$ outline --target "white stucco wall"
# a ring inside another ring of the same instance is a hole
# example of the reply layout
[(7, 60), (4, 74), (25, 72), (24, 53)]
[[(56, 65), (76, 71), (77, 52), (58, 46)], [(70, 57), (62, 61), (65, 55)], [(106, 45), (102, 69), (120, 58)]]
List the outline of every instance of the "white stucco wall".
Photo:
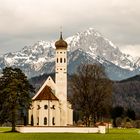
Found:
[[(98, 133), (105, 134), (101, 132), (106, 132), (105, 129), (105, 127), (100, 128), (96, 127), (16, 127), (16, 130), (22, 133), (38, 133), (36, 132), (43, 133)], [(101, 129), (103, 130), (100, 130)]]
[(103, 128), (103, 126), (101, 127), (16, 127), (16, 129), (18, 132), (25, 133), (96, 133), (105, 134), (106, 132), (105, 125)]
[[(53, 126), (52, 122), (52, 118), (54, 117), (54, 121), (55, 123), (54, 127), (55, 126), (60, 126), (60, 106), (58, 101), (54, 100), (50, 101), (52, 100), (40, 100), (42, 101), (36, 100), (38, 101), (35, 101), (32, 103), (33, 107), (32, 105), (32, 110), (29, 111), (29, 124), (31, 124), (31, 115), (33, 115), (34, 126)], [(47, 119), (47, 125), (44, 125), (44, 120), (45, 116)], [(46, 109), (44, 109), (45, 104), (46, 105), (49, 107)], [(55, 109), (52, 108), (54, 105)], [(39, 119), (39, 124), (38, 121), (38, 117)], [(40, 107), (40, 109), (37, 108)]]

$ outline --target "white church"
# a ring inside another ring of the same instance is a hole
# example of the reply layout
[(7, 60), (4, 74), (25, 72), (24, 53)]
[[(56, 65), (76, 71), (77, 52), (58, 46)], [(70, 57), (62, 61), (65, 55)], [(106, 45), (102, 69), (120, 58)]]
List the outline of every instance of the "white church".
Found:
[(62, 35), (62, 33), (61, 32), (60, 38), (55, 44), (56, 49), (55, 66), (55, 81), (54, 83), (53, 79), (49, 76), (45, 82), (36, 94), (32, 99), (32, 103), (31, 107), (29, 111), (29, 124), (31, 124), (33, 126), (64, 126), (73, 125), (73, 111), (71, 103), (67, 100), (67, 42), (63, 40)]

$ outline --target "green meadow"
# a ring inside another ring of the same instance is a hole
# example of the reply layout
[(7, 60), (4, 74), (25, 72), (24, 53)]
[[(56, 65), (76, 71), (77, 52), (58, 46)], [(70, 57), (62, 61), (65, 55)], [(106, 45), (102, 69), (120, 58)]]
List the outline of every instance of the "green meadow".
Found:
[(110, 128), (109, 133), (105, 134), (90, 134), (72, 133), (24, 133), (26, 134), (20, 133), (13, 133), (9, 132), (10, 128), (0, 128), (0, 140), (140, 140), (140, 129), (111, 129)]

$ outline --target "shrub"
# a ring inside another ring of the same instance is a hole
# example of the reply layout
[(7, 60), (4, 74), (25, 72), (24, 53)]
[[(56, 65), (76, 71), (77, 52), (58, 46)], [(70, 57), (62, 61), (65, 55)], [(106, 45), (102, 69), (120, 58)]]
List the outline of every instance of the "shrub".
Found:
[(140, 128), (140, 120), (136, 120), (135, 123), (134, 123), (136, 128)]
[(116, 120), (116, 127), (121, 127), (122, 122), (122, 118), (121, 117), (117, 117)]
[(121, 126), (125, 128), (133, 128), (134, 126), (134, 122), (129, 118), (127, 117), (123, 119)]

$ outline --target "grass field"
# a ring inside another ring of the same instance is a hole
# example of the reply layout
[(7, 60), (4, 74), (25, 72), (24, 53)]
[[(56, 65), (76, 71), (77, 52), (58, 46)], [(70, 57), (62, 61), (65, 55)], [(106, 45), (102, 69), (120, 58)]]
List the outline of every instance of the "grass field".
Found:
[(0, 140), (140, 140), (140, 129), (111, 129), (109, 133), (107, 134), (86, 134), (64, 133), (60, 134), (62, 133), (28, 133), (24, 134), (20, 133), (13, 133), (7, 132), (11, 129), (9, 128), (0, 128)]

